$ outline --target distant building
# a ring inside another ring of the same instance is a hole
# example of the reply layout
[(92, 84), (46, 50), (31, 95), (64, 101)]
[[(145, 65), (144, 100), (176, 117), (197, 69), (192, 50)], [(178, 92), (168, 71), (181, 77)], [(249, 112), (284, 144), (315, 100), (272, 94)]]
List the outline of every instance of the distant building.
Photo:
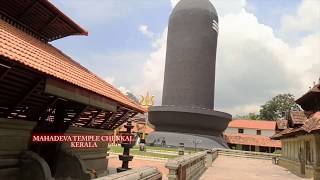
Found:
[(305, 111), (291, 111), (287, 118), (288, 120), (287, 127), (283, 130), (272, 136), (272, 139), (280, 139), (283, 145), (282, 156), (279, 160), (279, 165), (284, 167), (300, 176), (309, 178), (314, 176), (314, 179), (320, 179), (320, 83), (311, 88), (309, 91), (296, 101), (302, 108)]
[[(133, 127), (132, 132), (132, 133), (136, 133), (139, 134), (140, 137), (142, 137), (142, 135), (144, 132), (146, 136), (147, 135), (154, 131), (154, 128), (148, 123), (146, 123), (146, 116), (143, 114), (139, 114), (132, 118), (131, 117)], [(123, 126), (127, 123), (123, 123), (119, 128), (120, 128), (120, 132), (122, 132), (126, 131), (126, 128)]]
[(229, 124), (227, 129), (224, 132), (224, 137), (228, 144), (231, 149), (243, 150), (245, 151), (268, 152), (273, 152), (277, 149), (281, 149), (281, 142), (278, 140), (273, 140), (269, 137), (276, 133), (276, 121), (252, 120), (232, 120)]

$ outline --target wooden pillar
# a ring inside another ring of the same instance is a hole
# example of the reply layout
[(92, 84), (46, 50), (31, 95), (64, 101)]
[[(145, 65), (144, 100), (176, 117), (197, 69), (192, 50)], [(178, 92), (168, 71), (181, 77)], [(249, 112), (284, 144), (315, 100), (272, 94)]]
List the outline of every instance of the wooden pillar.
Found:
[(314, 179), (320, 179), (320, 136), (319, 134), (315, 134), (315, 139), (314, 137), (315, 143), (315, 166)]
[[(59, 99), (56, 103), (56, 109), (54, 119), (54, 130), (53, 128), (54, 133), (64, 133), (65, 129), (66, 130), (64, 122), (65, 108), (65, 101), (61, 99)], [(60, 154), (61, 144), (59, 143), (56, 144), (54, 144), (55, 148), (52, 151), (51, 157), (48, 157), (50, 162), (48, 163), (52, 165), (51, 166), (52, 173), (55, 174), (57, 169), (58, 163), (56, 160), (58, 157), (59, 152)]]
[(255, 146), (255, 152), (260, 152), (260, 146)]
[(54, 131), (58, 133), (64, 132), (64, 122), (65, 106), (65, 102), (62, 100), (58, 100), (57, 105), (56, 103), (56, 108), (54, 120), (54, 127), (55, 125), (54, 129), (55, 129)]

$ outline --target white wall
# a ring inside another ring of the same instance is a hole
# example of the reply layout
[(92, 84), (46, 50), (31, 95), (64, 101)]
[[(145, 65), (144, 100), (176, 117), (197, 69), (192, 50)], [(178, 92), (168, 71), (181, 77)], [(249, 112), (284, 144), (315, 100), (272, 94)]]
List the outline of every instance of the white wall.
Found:
[[(263, 136), (267, 136), (269, 137), (275, 134), (275, 131), (273, 130), (261, 130), (261, 135)], [(257, 129), (252, 129), (244, 128), (244, 130), (243, 134), (254, 135), (258, 135), (256, 134)], [(238, 129), (240, 128), (232, 128), (228, 127), (225, 131), (225, 133), (238, 133)]]

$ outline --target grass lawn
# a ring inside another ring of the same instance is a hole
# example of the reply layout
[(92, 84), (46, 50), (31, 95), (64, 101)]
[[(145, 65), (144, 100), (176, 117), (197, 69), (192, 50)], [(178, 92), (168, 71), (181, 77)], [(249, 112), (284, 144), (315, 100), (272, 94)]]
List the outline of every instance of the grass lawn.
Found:
[[(146, 146), (146, 149), (155, 150), (169, 151), (172, 152), (178, 152), (178, 149), (176, 148), (161, 147), (151, 146)], [(122, 152), (123, 150), (123, 149), (120, 145), (118, 146), (112, 146), (114, 145), (110, 146), (112, 145), (109, 146), (110, 150), (110, 151), (115, 152)], [(138, 146), (134, 146), (131, 150), (139, 150), (139, 147)]]
[[(146, 156), (162, 158), (173, 158), (178, 157), (178, 151), (177, 148), (166, 148), (150, 146), (146, 146), (146, 149), (153, 150), (160, 150), (165, 151), (176, 152), (177, 154), (177, 155), (164, 154), (153, 152), (148, 152), (140, 151), (138, 146), (134, 146), (131, 150), (130, 148), (130, 154), (135, 155)], [(123, 148), (120, 146), (109, 146), (110, 150), (109, 152), (114, 153), (121, 153), (123, 152)]]

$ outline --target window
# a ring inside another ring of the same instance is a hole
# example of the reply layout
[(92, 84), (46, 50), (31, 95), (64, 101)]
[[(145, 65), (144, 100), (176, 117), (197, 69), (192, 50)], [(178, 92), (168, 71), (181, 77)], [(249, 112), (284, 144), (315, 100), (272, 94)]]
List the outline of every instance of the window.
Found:
[(243, 133), (245, 131), (242, 129), (238, 129), (238, 133)]
[(257, 135), (261, 135), (261, 130), (257, 130), (256, 133)]

